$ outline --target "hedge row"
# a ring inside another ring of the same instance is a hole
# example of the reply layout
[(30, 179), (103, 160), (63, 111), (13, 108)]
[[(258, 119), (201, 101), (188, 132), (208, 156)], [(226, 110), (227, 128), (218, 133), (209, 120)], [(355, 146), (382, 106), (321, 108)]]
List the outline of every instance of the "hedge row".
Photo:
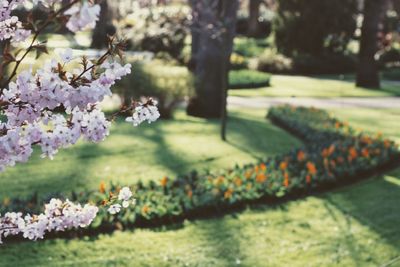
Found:
[(271, 76), (270, 74), (253, 70), (249, 70), (243, 69), (245, 70), (231, 70), (229, 73), (229, 89), (247, 89), (265, 87), (270, 86), (270, 82)]
[[(295, 149), (289, 153), (270, 158), (257, 164), (252, 164), (221, 171), (205, 173), (201, 175), (196, 172), (173, 179), (167, 177), (145, 184), (141, 182), (132, 185), (132, 189), (136, 192), (137, 205), (125, 210), (115, 217), (101, 212), (89, 230), (112, 229), (133, 226), (149, 226), (166, 224), (201, 215), (210, 214), (216, 211), (225, 210), (256, 201), (269, 201), (311, 193), (323, 188), (335, 186), (343, 182), (347, 182), (386, 165), (398, 162), (400, 153), (396, 145), (391, 140), (383, 139), (381, 135), (371, 136), (364, 133), (357, 133), (347, 124), (339, 121), (322, 110), (284, 106), (271, 109), (269, 113), (270, 119), (302, 137), (306, 143), (304, 147)], [(97, 191), (89, 191), (64, 195), (74, 201), (83, 202), (90, 201), (98, 203), (107, 198), (111, 191), (118, 192), (119, 185), (102, 183)], [(31, 211), (40, 207), (41, 201), (34, 197), (28, 200), (24, 199), (7, 200), (7, 205), (2, 206), (1, 210), (27, 210)]]

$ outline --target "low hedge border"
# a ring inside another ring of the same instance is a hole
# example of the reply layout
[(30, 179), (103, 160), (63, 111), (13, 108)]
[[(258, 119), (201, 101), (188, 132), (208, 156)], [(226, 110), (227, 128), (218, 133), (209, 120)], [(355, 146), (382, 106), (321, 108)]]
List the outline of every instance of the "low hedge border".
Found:
[(231, 70), (229, 73), (229, 89), (252, 89), (270, 86), (270, 82), (271, 76), (270, 74), (253, 70), (245, 69), (241, 69), (243, 70)]
[[(352, 182), (369, 176), (375, 172), (394, 165), (399, 166), (400, 153), (395, 143), (378, 135), (373, 137), (364, 133), (358, 133), (346, 123), (341, 122), (322, 110), (283, 106), (270, 109), (268, 117), (274, 122), (302, 137), (306, 145), (288, 153), (267, 159), (257, 164), (252, 164), (216, 172), (210, 172), (200, 175), (196, 172), (173, 179), (164, 176), (160, 181), (153, 181), (147, 184), (139, 182), (130, 187), (136, 192), (137, 205), (129, 208), (114, 216), (102, 211), (89, 228), (71, 234), (91, 234), (129, 227), (151, 227), (181, 222), (185, 219), (207, 216), (233, 209), (257, 202), (270, 203), (304, 196)], [(102, 183), (98, 191), (73, 192), (62, 197), (78, 202), (93, 202), (98, 203), (107, 198), (110, 193), (118, 191), (119, 185)], [(17, 210), (31, 212), (39, 209), (43, 203), (36, 195), (29, 199), (9, 199), (3, 202), (1, 213), (10, 210)], [(49, 197), (60, 197), (60, 193)]]

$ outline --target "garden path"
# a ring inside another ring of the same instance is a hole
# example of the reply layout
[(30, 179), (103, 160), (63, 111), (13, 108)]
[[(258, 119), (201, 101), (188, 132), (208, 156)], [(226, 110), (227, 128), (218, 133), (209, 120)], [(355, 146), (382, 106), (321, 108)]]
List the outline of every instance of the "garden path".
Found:
[(228, 99), (228, 105), (231, 107), (260, 108), (267, 108), (274, 106), (285, 104), (289, 104), (297, 106), (312, 106), (318, 108), (360, 108), (383, 109), (391, 109), (400, 108), (400, 97), (379, 97), (375, 98), (357, 97), (324, 98), (293, 97), (246, 97), (230, 96)]

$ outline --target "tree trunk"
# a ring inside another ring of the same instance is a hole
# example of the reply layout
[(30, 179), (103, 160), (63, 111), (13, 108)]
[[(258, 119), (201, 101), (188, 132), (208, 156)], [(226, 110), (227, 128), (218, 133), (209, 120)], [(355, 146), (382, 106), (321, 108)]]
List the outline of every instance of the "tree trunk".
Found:
[(249, 0), (249, 11), (248, 30), (248, 36), (253, 37), (257, 37), (259, 33), (259, 24), (260, 8), (261, 0)]
[(94, 48), (100, 49), (106, 47), (107, 43), (107, 35), (113, 35), (116, 33), (116, 29), (112, 22), (113, 19), (115, 14), (111, 6), (108, 2), (108, 0), (104, 0), (100, 3), (101, 9), (100, 14), (100, 18), (96, 25), (95, 29), (93, 30), (91, 47)]
[(195, 78), (196, 97), (191, 100), (187, 110), (188, 114), (195, 116), (209, 118), (219, 118), (223, 110), (224, 99), (223, 98), (226, 85), (224, 81), (228, 76), (228, 68), (223, 66), (229, 66), (229, 59), (232, 51), (238, 6), (238, 0), (189, 0), (193, 10), (192, 41), (192, 56), (189, 68), (193, 71)]
[(365, 0), (364, 5), (364, 16), (360, 43), (359, 62), (356, 81), (356, 85), (360, 87), (373, 88), (380, 88), (379, 70), (378, 65), (375, 59), (375, 55), (379, 48), (379, 43), (378, 34), (382, 26), (381, 24), (388, 6), (389, 0)]

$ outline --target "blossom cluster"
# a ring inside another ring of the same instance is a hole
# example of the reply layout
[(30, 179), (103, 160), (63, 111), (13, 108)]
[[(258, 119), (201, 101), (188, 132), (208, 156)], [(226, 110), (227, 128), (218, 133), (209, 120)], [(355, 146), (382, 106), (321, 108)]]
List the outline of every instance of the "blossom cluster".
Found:
[[(14, 212), (8, 212), (2, 217), (0, 213), (0, 244), (2, 244), (2, 238), (13, 236), (22, 235), (24, 238), (35, 241), (39, 239), (43, 239), (46, 233), (55, 232), (62, 232), (68, 230), (87, 227), (92, 223), (99, 211), (97, 206), (90, 204), (86, 204), (83, 206), (79, 204), (75, 204), (68, 200), (64, 201), (53, 198), (45, 205), (44, 212), (38, 215), (33, 215)], [(132, 191), (127, 187), (123, 187), (119, 192), (118, 197), (110, 200), (108, 209), (107, 210), (112, 216), (120, 212), (122, 207), (127, 208), (131, 205), (135, 205), (136, 201), (133, 197)]]
[(160, 116), (159, 109), (158, 111), (157, 105), (157, 101), (150, 99), (147, 103), (143, 104), (139, 104), (135, 109), (132, 116), (127, 118), (126, 119), (127, 122), (131, 122), (134, 126), (137, 126), (146, 121), (150, 124), (151, 123), (157, 120)]
[[(81, 136), (88, 141), (97, 142), (103, 141), (109, 133), (110, 122), (98, 106), (105, 96), (111, 96), (111, 87), (115, 82), (131, 72), (130, 64), (122, 65), (116, 61), (107, 60), (95, 68), (94, 64), (90, 60), (84, 59), (80, 68), (76, 68), (71, 71), (64, 70), (68, 63), (74, 60), (72, 50), (69, 49), (60, 54), (61, 62), (58, 62), (54, 59), (46, 63), (42, 69), (37, 70), (35, 74), (30, 71), (23, 71), (17, 76), (16, 81), (9, 84), (9, 88), (3, 90), (3, 94), (0, 98), (0, 102), (4, 103), (4, 114), (7, 118), (7, 122), (0, 122), (0, 131), (4, 133), (0, 136), (0, 170), (7, 166), (12, 166), (17, 162), (26, 162), (32, 153), (32, 145), (36, 144), (40, 146), (42, 151), (42, 157), (52, 158), (60, 149), (76, 143)], [(144, 104), (135, 108), (132, 118), (135, 126), (146, 120), (155, 121), (159, 116), (155, 101)], [(66, 110), (66, 115), (55, 113), (54, 109), (62, 107)]]
[(107, 211), (111, 214), (113, 215), (119, 213), (121, 210), (121, 208), (127, 208), (131, 205), (135, 205), (136, 203), (136, 199), (132, 199), (133, 194), (129, 188), (127, 187), (123, 187), (119, 192), (117, 200), (113, 200), (115, 204), (111, 204), (108, 209)]
[[(15, 82), (10, 79), (16, 75), (20, 60), (16, 61), (15, 68), (4, 88), (0, 88), (0, 115), (5, 115), (6, 121), (0, 121), (0, 172), (7, 166), (13, 166), (16, 162), (26, 162), (33, 152), (32, 145), (40, 145), (42, 152), (42, 156), (52, 158), (60, 149), (76, 143), (81, 137), (89, 141), (98, 142), (102, 141), (109, 133), (110, 122), (99, 107), (98, 103), (111, 94), (111, 87), (124, 76), (131, 73), (131, 64), (122, 65), (117, 61), (109, 58), (115, 54), (120, 55), (121, 48), (119, 43), (113, 43), (114, 39), (110, 40), (108, 52), (98, 59), (90, 59), (83, 57), (79, 68), (70, 67), (69, 63), (75, 60), (71, 48), (60, 54), (60, 60), (53, 59), (34, 72), (30, 70), (20, 72), (16, 77)], [(100, 12), (100, 6), (89, 1), (74, 0), (68, 0), (60, 10), (52, 14), (61, 14), (67, 18), (66, 25), (70, 30), (75, 31), (94, 27)], [(16, 17), (11, 15), (11, 11), (29, 0), (0, 0), (0, 20), (5, 26), (1, 28), (0, 40), (15, 38), (21, 24)], [(159, 116), (155, 101), (144, 104), (136, 104), (132, 107), (133, 111), (132, 122), (136, 126), (146, 120), (150, 122), (155, 121)], [(49, 9), (55, 8), (59, 0), (33, 0), (33, 4), (40, 4)], [(58, 113), (54, 111), (65, 110), (66, 114)], [(34, 47), (33, 42), (26, 54)], [(13, 25), (12, 29), (6, 25)]]
[(12, 16), (11, 13), (17, 6), (25, 2), (25, 0), (14, 0), (10, 1), (6, 0), (1, 0), (0, 3), (0, 41), (1, 41), (13, 38), (13, 40), (17, 42), (23, 41), (32, 33), (28, 30), (23, 29), (22, 24), (16, 16)]
[[(56, 0), (35, 0), (31, 1), (27, 0), (0, 0), (0, 41), (7, 40), (11, 40), (14, 42), (20, 42), (25, 40), (31, 35), (31, 30), (27, 29), (19, 20), (18, 17), (11, 14), (14, 9), (21, 7), (26, 3), (30, 2), (36, 5), (39, 3), (46, 7), (51, 8), (57, 3), (62, 1)], [(100, 13), (100, 6), (97, 4), (89, 4), (87, 0), (83, 2), (75, 0), (71, 0), (66, 5), (71, 4), (71, 7), (61, 14), (69, 17), (66, 26), (70, 31), (75, 32), (87, 29), (94, 28), (97, 21), (98, 21)]]
[(58, 232), (90, 225), (97, 214), (99, 209), (93, 205), (87, 204), (82, 207), (80, 204), (74, 204), (68, 200), (62, 201), (59, 199), (52, 199), (45, 207), (44, 212), (38, 215), (23, 215), (22, 213), (10, 212), (6, 213), (3, 217), (0, 214), (0, 245), (3, 237), (14, 236), (22, 234), (23, 237), (32, 240), (43, 239), (46, 232)]
[[(90, 72), (84, 72), (93, 63), (87, 62), (85, 67), (68, 72), (60, 68), (61, 64), (65, 65), (67, 59), (72, 59), (71, 53), (67, 51), (62, 57), (64, 62), (60, 63), (52, 60), (34, 74), (30, 71), (23, 71), (17, 77), (16, 81), (9, 84), (9, 88), (4, 90), (0, 100), (5, 103), (4, 112), (7, 118), (7, 122), (1, 124), (1, 130), (6, 133), (0, 137), (0, 169), (8, 165), (12, 165), (16, 162), (23, 162), (28, 159), (32, 151), (32, 144), (40, 144), (44, 156), (52, 157), (60, 148), (76, 143), (81, 136), (91, 141), (96, 142), (102, 141), (108, 133), (110, 123), (96, 104), (103, 100), (104, 96), (111, 95), (110, 87), (121, 77), (130, 73), (130, 64), (123, 66), (116, 62), (111, 63), (105, 62), (99, 67), (102, 71), (97, 77)], [(58, 107), (66, 108), (67, 117), (51, 111)], [(75, 79), (79, 73), (83, 74), (80, 79)]]

